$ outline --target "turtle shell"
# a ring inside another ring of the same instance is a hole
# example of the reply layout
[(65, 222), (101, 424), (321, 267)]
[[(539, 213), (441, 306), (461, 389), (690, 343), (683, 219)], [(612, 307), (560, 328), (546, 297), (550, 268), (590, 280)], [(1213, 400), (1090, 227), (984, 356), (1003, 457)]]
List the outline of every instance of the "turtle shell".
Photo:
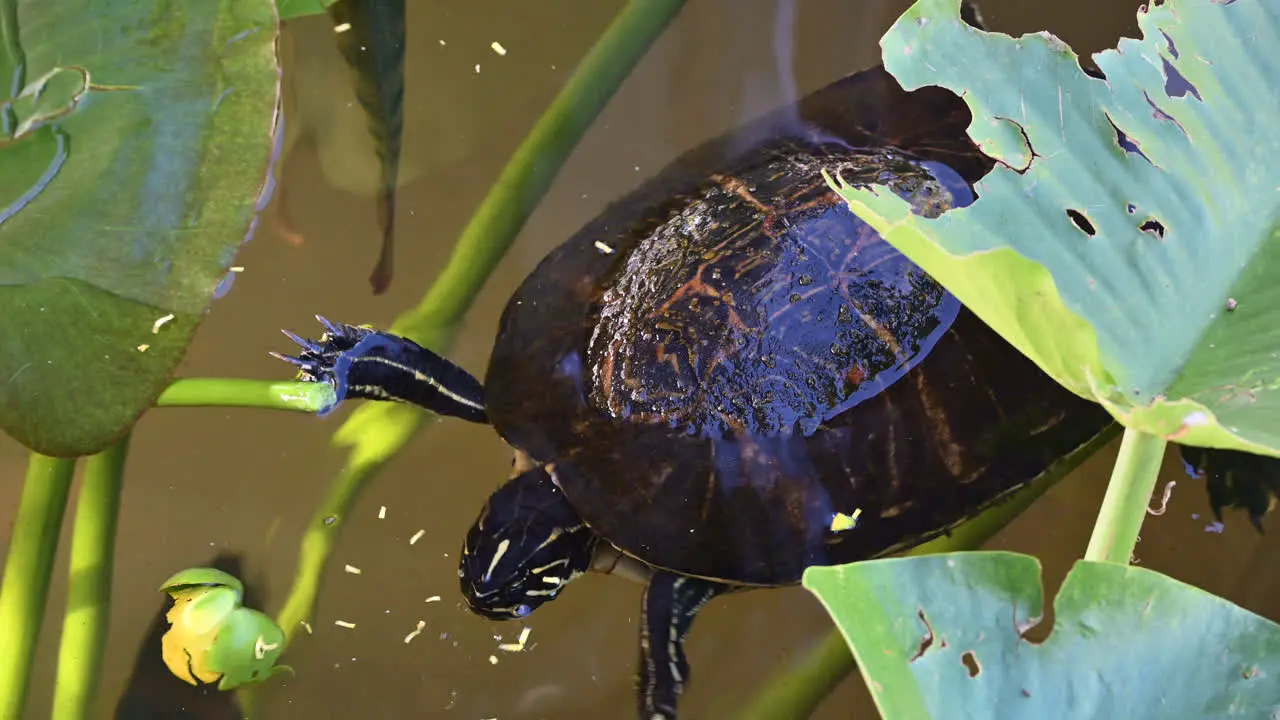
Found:
[[(1104, 410), (1060, 388), (850, 211), (821, 175), (824, 168), (855, 184), (884, 183), (930, 216), (971, 200), (969, 186), (986, 168), (964, 134), (968, 111), (954, 95), (903, 91), (878, 68), (840, 81), (789, 109), (689, 153), (613, 206), (545, 258), (514, 294), (503, 315), (485, 382), (489, 417), (506, 441), (552, 467), (553, 477), (589, 526), (628, 555), (675, 572), (743, 584), (770, 585), (796, 582), (806, 566), (865, 559), (924, 541), (966, 519), (1092, 438), (1111, 420)], [(859, 516), (852, 530), (832, 522), (841, 514)]]

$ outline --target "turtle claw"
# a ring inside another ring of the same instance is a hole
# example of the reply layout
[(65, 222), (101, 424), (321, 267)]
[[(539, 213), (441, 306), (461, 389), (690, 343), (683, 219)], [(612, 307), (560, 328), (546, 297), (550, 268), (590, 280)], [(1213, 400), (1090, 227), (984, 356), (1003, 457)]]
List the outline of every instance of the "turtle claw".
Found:
[(287, 337), (310, 352), (319, 353), (323, 351), (323, 344), (303, 338), (288, 330), (281, 329), (281, 332)]
[(269, 355), (277, 359), (297, 366), (306, 369), (311, 367), (312, 363), (301, 358), (286, 355), (273, 351), (268, 351)]
[(344, 327), (347, 327), (339, 323), (334, 323), (328, 320), (324, 317), (316, 313), (315, 317), (325, 328), (328, 333), (335, 336), (344, 334)]
[[(331, 321), (317, 314), (316, 319), (325, 327), (325, 332), (316, 340), (302, 337), (288, 330), (282, 329), (282, 333), (302, 349), (297, 356), (274, 352), (268, 352), (272, 357), (300, 368), (296, 377), (299, 381), (328, 383), (335, 391), (338, 403), (346, 397), (348, 388), (347, 377), (351, 362), (345, 355), (357, 350), (357, 346), (374, 331), (369, 329)], [(323, 416), (329, 412), (330, 408), (317, 413)]]

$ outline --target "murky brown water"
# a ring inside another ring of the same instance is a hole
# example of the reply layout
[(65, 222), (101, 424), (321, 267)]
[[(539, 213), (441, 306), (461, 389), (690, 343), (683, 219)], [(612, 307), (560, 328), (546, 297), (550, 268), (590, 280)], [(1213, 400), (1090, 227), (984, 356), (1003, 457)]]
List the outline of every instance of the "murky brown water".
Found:
[[(386, 296), (372, 298), (365, 278), (376, 254), (371, 158), (364, 153), (364, 122), (352, 99), (314, 91), (301, 93), (294, 128), (312, 128), (326, 151), (300, 141), (284, 166), (281, 197), (305, 243), (291, 246), (268, 224), (240, 257), (246, 271), (206, 320), (180, 373), (189, 376), (285, 377), (288, 370), (265, 352), (289, 348), (280, 326), (312, 334), (314, 312), (353, 322), (385, 323), (419, 298), (502, 165), (621, 3), (473, 1), (469, 3), (410, 3), (405, 145), (406, 182), (401, 191), (396, 281)], [(367, 489), (334, 554), (310, 635), (301, 635), (287, 658), (298, 674), (272, 692), (266, 717), (560, 718), (633, 717), (632, 679), (640, 588), (621, 579), (590, 576), (530, 618), (532, 648), (522, 655), (497, 652), (494, 634), (517, 635), (519, 626), (489, 624), (459, 606), (456, 575), (457, 550), (482, 501), (506, 475), (510, 454), (490, 429), (444, 421), (423, 434)], [(162, 599), (156, 585), (176, 569), (206, 563), (220, 548), (245, 552), (273, 614), (291, 582), (300, 534), (344, 457), (328, 442), (345, 411), (329, 419), (253, 410), (164, 409), (144, 417), (134, 435), (118, 543), (109, 655), (98, 715), (109, 718), (146, 629)], [(484, 368), (498, 314), (515, 286), (542, 256), (605, 206), (685, 149), (785, 100), (771, 43), (777, 0), (692, 0), (590, 131), (479, 300), (454, 346), (452, 356), (477, 374)], [(752, 688), (824, 636), (830, 624), (814, 600), (798, 589), (753, 592), (716, 601), (700, 617), (689, 646), (695, 679), (682, 708), (691, 720), (729, 717)], [(1223, 533), (1206, 532), (1208, 510), (1201, 484), (1188, 480), (1170, 456), (1165, 478), (1180, 481), (1165, 516), (1149, 519), (1137, 551), (1142, 563), (1227, 597), (1270, 618), (1280, 618), (1280, 576), (1277, 533), (1262, 541), (1235, 515)], [(878, 60), (878, 39), (907, 1), (796, 0), (795, 91), (804, 94)], [(1084, 547), (1116, 448), (1094, 457), (992, 544), (1039, 555), (1054, 587)], [(1094, 51), (1135, 30), (1134, 3), (1094, 0), (1065, 4), (985, 0), (982, 8), (993, 29), (1015, 34), (1049, 28), (1081, 51)], [(46, 718), (64, 598), (68, 536), (65, 532), (27, 718)], [(323, 17), (290, 28), (297, 56), (317, 73), (338, 65)], [(20, 490), (26, 457), (15, 443), (0, 438), (0, 523), (8, 526)], [(830, 698), (816, 718), (876, 717), (856, 676)], [(427, 630), (409, 645), (401, 641), (421, 618)], [(488, 49), (495, 39), (509, 50), (503, 58)], [(342, 573), (344, 563), (361, 567), (360, 576)], [(420, 527), (427, 533), (415, 546), (407, 541)]]

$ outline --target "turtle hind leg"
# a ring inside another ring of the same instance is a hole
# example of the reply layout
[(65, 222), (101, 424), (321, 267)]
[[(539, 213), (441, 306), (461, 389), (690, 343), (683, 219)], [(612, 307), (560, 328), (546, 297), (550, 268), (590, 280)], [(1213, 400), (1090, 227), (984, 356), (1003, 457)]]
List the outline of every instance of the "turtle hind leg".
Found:
[[(300, 380), (328, 383), (334, 387), (338, 403), (348, 397), (413, 404), (436, 413), (479, 423), (488, 423), (482, 384), (465, 370), (437, 354), (406, 338), (387, 332), (335, 322), (316, 316), (327, 330), (318, 340), (311, 340), (283, 331), (303, 349), (297, 356), (270, 353), (277, 358), (298, 366)], [(327, 414), (337, 403), (318, 414)]]
[(684, 648), (685, 639), (698, 612), (713, 598), (729, 589), (726, 585), (655, 570), (646, 587), (642, 601), (638, 692), (639, 720), (677, 720), (677, 701), (690, 680), (690, 671)]

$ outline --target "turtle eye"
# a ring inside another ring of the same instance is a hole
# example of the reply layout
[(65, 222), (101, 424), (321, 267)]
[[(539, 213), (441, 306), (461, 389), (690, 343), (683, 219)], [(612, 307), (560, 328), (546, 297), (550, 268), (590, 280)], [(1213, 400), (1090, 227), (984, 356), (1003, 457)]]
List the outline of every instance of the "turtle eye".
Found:
[(521, 618), (526, 617), (533, 611), (529, 604), (518, 604), (513, 610), (514, 617)]

